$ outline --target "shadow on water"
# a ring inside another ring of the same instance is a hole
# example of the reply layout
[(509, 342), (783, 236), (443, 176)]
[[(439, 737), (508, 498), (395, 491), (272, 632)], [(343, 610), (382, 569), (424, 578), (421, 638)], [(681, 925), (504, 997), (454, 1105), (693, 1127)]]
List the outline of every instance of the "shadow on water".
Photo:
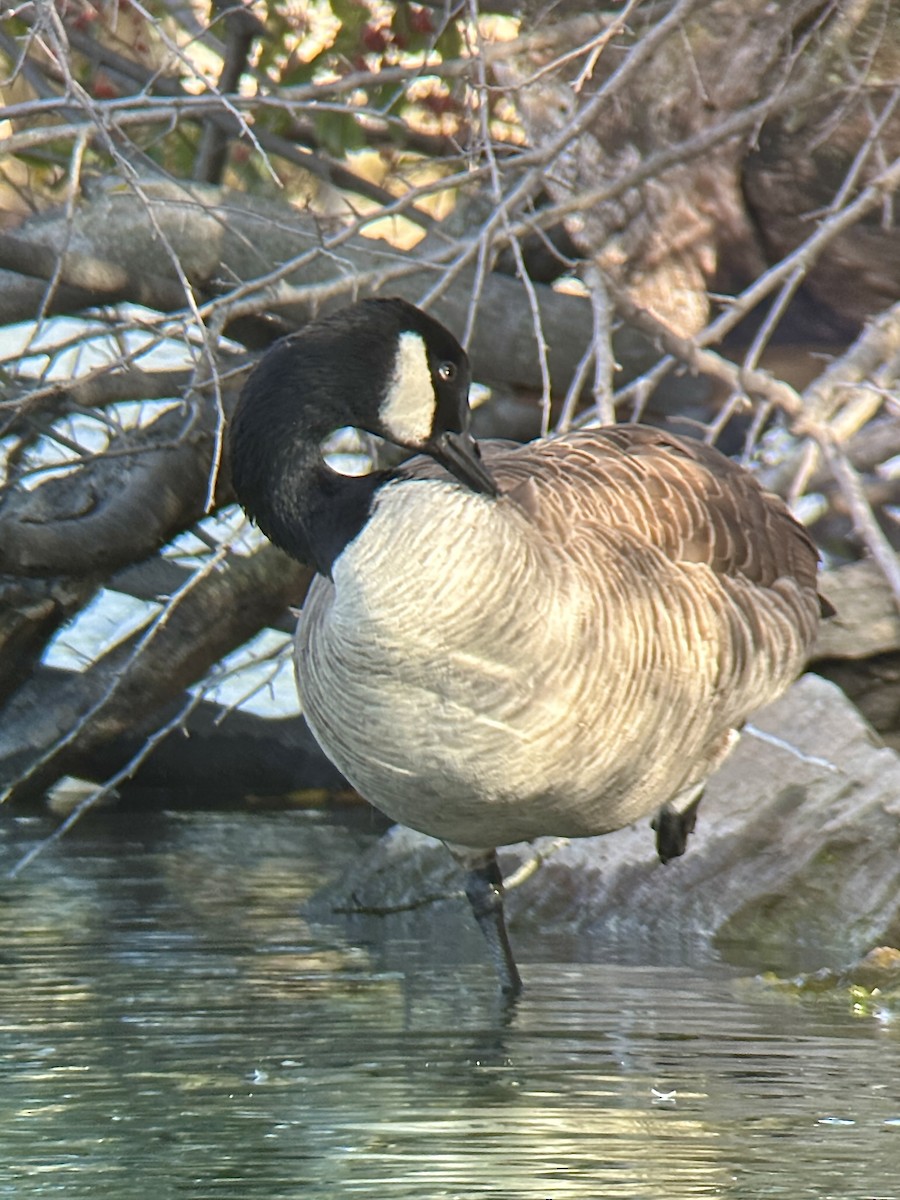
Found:
[[(655, 966), (554, 961), (546, 943), (535, 961), (519, 946), (529, 988), (514, 1009), (503, 1011), (464, 912), (451, 905), (418, 922), (308, 923), (303, 905), (371, 836), (308, 814), (196, 814), (160, 814), (139, 824), (114, 814), (95, 818), (41, 858), (0, 896), (0, 1195), (137, 1198), (367, 1197), (403, 1200), (489, 1196), (511, 1200), (694, 1200), (699, 1197), (900, 1200), (900, 1035), (888, 1018), (854, 1017), (846, 1000), (798, 1001), (774, 994), (751, 977), (716, 964)], [(37, 820), (8, 821), (4, 849), (10, 863), (47, 829)]]

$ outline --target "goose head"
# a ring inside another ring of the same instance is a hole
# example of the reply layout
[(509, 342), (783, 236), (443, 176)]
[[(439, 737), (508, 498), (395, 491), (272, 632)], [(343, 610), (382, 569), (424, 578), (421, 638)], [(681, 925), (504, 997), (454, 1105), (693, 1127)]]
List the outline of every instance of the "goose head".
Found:
[(337, 429), (350, 426), (375, 434), (405, 449), (430, 456), (468, 489), (494, 497), (499, 492), (469, 431), (471, 372), (467, 355), (454, 336), (435, 319), (400, 298), (365, 300), (344, 308), (275, 343), (247, 380), (230, 425), (229, 446), (233, 484), (242, 506), (276, 545), (329, 575), (334, 558), (365, 524), (377, 489), (394, 478), (394, 472), (383, 471), (352, 479), (337, 474), (323, 461), (322, 444)]

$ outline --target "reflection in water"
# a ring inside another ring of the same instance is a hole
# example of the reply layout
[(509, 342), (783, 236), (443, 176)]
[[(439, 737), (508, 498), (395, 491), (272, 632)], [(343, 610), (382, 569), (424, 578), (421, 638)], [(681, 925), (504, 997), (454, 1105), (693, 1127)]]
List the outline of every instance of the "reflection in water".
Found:
[[(858, 1020), (837, 1000), (793, 1002), (723, 968), (527, 962), (528, 991), (511, 1014), (500, 1010), (477, 932), (470, 935), (462, 905), (407, 926), (403, 945), (376, 921), (360, 926), (308, 924), (302, 915), (305, 900), (346, 862), (364, 838), (309, 814), (158, 816), (139, 826), (109, 814), (69, 837), (0, 894), (0, 1195), (88, 1197), (313, 1198), (355, 1196), (410, 1200), (483, 1196), (521, 1200), (689, 1200), (709, 1196), (900, 1200), (900, 1037), (890, 1021)], [(38, 822), (7, 822), (10, 862), (44, 829)], [(443, 946), (455, 963), (442, 979), (433, 966)]]

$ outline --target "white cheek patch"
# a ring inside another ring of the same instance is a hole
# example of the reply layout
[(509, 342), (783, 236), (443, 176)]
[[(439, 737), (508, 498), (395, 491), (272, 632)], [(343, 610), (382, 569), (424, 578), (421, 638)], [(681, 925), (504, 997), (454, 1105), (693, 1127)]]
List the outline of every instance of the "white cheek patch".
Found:
[(435, 415), (436, 399), (424, 341), (418, 333), (404, 332), (400, 337), (393, 372), (379, 413), (386, 432), (400, 443), (413, 445), (424, 442), (431, 434)]

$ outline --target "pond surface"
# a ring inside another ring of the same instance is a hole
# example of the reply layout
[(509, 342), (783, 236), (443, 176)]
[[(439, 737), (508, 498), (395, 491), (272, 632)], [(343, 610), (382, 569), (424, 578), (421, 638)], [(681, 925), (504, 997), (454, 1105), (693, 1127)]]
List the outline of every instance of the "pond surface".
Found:
[[(140, 820), (113, 813), (91, 817), (0, 890), (0, 1196), (130, 1200), (372, 1197), (376, 1200), (488, 1197), (506, 1200), (693, 1200), (697, 1197), (900, 1200), (900, 1027), (885, 1014), (853, 1015), (847, 996), (798, 1000), (769, 989), (750, 973), (714, 963), (663, 965), (564, 961), (567, 947), (517, 945), (528, 989), (514, 1010), (504, 1013), (463, 906), (443, 905), (439, 918), (310, 923), (303, 906), (373, 835), (312, 814), (161, 814)], [(42, 820), (8, 817), (2, 830), (7, 867), (49, 828)], [(446, 956), (454, 965), (442, 974), (435, 965)]]

